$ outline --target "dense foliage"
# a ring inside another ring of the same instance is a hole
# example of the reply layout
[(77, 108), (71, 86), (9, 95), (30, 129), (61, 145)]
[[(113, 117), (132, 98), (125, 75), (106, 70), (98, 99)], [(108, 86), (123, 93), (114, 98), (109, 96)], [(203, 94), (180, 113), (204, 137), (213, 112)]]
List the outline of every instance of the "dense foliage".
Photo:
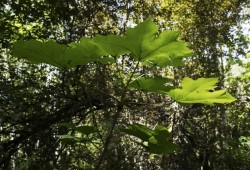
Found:
[[(250, 163), (248, 159), (250, 151), (249, 140), (249, 61), (246, 54), (248, 42), (241, 25), (247, 20), (248, 0), (220, 1), (165, 1), (160, 0), (150, 1), (83, 1), (67, 0), (53, 1), (48, 0), (30, 1), (12, 1), (1, 1), (0, 13), (2, 17), (0, 24), (1, 33), (0, 98), (0, 166), (4, 169), (156, 169), (249, 169)], [(201, 105), (230, 102), (234, 99), (221, 89), (227, 89), (238, 100), (228, 105)], [(42, 64), (32, 64), (26, 60), (16, 58), (16, 57), (29, 59), (33, 63), (44, 63)], [(233, 68), (242, 69), (237, 75)], [(181, 40), (177, 38), (178, 33), (171, 29), (179, 31)], [(187, 41), (191, 52), (183, 40)], [(160, 24), (160, 30), (154, 23)], [(181, 63), (185, 57), (185, 66)], [(146, 19), (152, 18), (154, 22)]]

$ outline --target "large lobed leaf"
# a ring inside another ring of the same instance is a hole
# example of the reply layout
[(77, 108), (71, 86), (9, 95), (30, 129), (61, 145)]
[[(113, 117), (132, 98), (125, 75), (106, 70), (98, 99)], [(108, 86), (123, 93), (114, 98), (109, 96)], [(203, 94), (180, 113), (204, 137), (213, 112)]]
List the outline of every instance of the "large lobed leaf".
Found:
[(133, 58), (142, 61), (145, 65), (152, 64), (159, 66), (165, 66), (169, 65), (176, 66), (183, 65), (182, 58), (188, 57), (192, 55), (192, 51), (187, 48), (186, 42), (177, 40), (178, 36), (178, 33), (174, 31), (164, 30), (158, 37), (158, 27), (151, 20), (147, 20), (147, 21), (140, 23), (137, 27), (133, 28), (128, 28), (127, 32), (121, 39), (120, 45), (130, 51)]
[(67, 46), (59, 44), (51, 40), (46, 42), (42, 42), (35, 40), (23, 41), (19, 41), (14, 44), (12, 50), (13, 55), (17, 57), (26, 59), (35, 64), (42, 63), (46, 63), (57, 67), (64, 68), (69, 68), (73, 67), (77, 65), (84, 65), (94, 61), (102, 62), (106, 63), (107, 62), (115, 62), (108, 57), (101, 57), (107, 55), (107, 51), (99, 46), (91, 39), (85, 37), (81, 39), (80, 43), (72, 43)]
[(233, 97), (224, 90), (211, 91), (209, 90), (213, 90), (216, 86), (217, 88), (216, 83), (218, 83), (218, 79), (216, 78), (200, 78), (196, 80), (194, 80), (190, 78), (184, 78), (181, 84), (182, 89), (175, 89), (168, 92), (166, 93), (169, 95), (175, 100), (180, 103), (198, 103), (211, 105), (215, 103), (229, 103), (235, 101), (235, 98)]
[(34, 63), (45, 63), (64, 68), (70, 68), (79, 65), (84, 65), (94, 61), (101, 62), (101, 63), (114, 62), (114, 58), (110, 58), (109, 56), (117, 56), (125, 54), (130, 54), (136, 60), (141, 60), (145, 65), (152, 64), (159, 66), (164, 66), (171, 65), (175, 66), (182, 65), (182, 58), (190, 56), (193, 52), (187, 48), (187, 44), (185, 42), (177, 40), (178, 32), (165, 30), (158, 37), (158, 27), (150, 19), (133, 28), (128, 28), (124, 36), (114, 35), (103, 36), (99, 35), (92, 39), (83, 37), (79, 43), (74, 43), (68, 44), (68, 46), (59, 44), (53, 41), (42, 42), (34, 40), (26, 41), (19, 41), (14, 43), (12, 51), (13, 55), (20, 58), (24, 58)]

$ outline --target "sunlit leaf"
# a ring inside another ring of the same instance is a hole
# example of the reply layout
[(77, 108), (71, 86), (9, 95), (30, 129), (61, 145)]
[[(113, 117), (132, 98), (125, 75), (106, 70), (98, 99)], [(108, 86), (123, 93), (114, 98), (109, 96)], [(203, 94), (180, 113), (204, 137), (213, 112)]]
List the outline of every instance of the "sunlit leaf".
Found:
[(137, 60), (141, 60), (145, 64), (154, 64), (158, 66), (164, 66), (171, 65), (176, 66), (183, 65), (182, 58), (188, 57), (192, 55), (192, 51), (187, 48), (187, 44), (185, 42), (177, 40), (178, 33), (174, 31), (164, 30), (158, 37), (158, 27), (150, 20), (145, 21), (145, 22), (138, 24), (138, 26), (134, 28), (129, 28), (123, 38), (122, 45), (131, 52), (133, 57)]
[(182, 89), (175, 89), (168, 92), (166, 93), (169, 95), (175, 100), (178, 102), (183, 103), (198, 103), (211, 105), (215, 103), (229, 103), (235, 101), (235, 98), (233, 97), (224, 90), (211, 91), (209, 90), (213, 90), (216, 86), (216, 83), (218, 83), (218, 79), (216, 78), (200, 78), (196, 80), (194, 80), (190, 78), (184, 78), (181, 84)]
[(105, 51), (106, 55), (117, 56), (124, 54), (128, 54), (131, 53), (127, 50), (126, 50), (124, 46), (122, 46), (123, 39), (122, 36), (116, 35), (106, 35), (108, 36), (97, 35), (97, 36), (93, 38), (94, 42), (102, 49)]
[(72, 67), (78, 65), (84, 65), (97, 60), (102, 56), (103, 56), (107, 53), (97, 45), (93, 40), (86, 37), (82, 37), (79, 43), (73, 43), (69, 44), (69, 48), (65, 51), (64, 55), (68, 58), (70, 59), (69, 62), (70, 67)]
[(98, 59), (95, 61), (102, 63), (102, 64), (115, 63), (115, 59), (110, 57), (105, 57)]
[(121, 44), (132, 53), (133, 57), (138, 60), (144, 58), (145, 56), (143, 53), (143, 52), (149, 45), (148, 43), (153, 41), (155, 37), (158, 30), (158, 26), (155, 25), (151, 20), (147, 20), (147, 21), (140, 23), (134, 28), (128, 28), (124, 36)]
[(66, 67), (70, 64), (67, 63), (71, 60), (63, 55), (68, 47), (64, 45), (61, 45), (53, 41), (42, 42), (35, 40), (30, 40), (28, 41), (19, 41), (15, 43), (14, 44), (12, 50), (13, 55), (17, 57), (26, 59), (33, 63), (37, 64), (38, 63), (45, 63), (53, 65), (57, 67)]
[(177, 40), (178, 34), (177, 32), (164, 30), (159, 36), (158, 33), (158, 26), (150, 20), (148, 20), (139, 24), (134, 28), (128, 28), (124, 36), (118, 35), (109, 35), (105, 36), (99, 35), (93, 38), (82, 37), (79, 43), (70, 43), (68, 46), (59, 44), (53, 41), (42, 42), (34, 40), (24, 41), (19, 41), (13, 44), (12, 54), (17, 57), (26, 59), (33, 63), (45, 63), (53, 65), (57, 67), (66, 68), (70, 68), (79, 65), (84, 65), (96, 61), (106, 64), (115, 62), (115, 60), (107, 57), (112, 56), (117, 56), (125, 54), (130, 54), (136, 60), (140, 60), (143, 64), (150, 65), (164, 66), (171, 65), (175, 66), (182, 65), (182, 59), (191, 55), (192, 51), (187, 48), (187, 44), (185, 42)]

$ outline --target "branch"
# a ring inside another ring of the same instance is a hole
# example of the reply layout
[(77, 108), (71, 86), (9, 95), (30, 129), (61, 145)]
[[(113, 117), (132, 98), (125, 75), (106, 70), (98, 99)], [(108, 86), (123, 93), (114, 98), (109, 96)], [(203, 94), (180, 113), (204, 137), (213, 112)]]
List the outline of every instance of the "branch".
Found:
[(114, 116), (112, 124), (110, 129), (108, 133), (103, 147), (105, 147), (100, 155), (98, 160), (95, 166), (95, 170), (99, 170), (104, 158), (106, 153), (107, 153), (108, 147), (110, 143), (111, 139), (113, 135), (113, 131), (117, 123), (118, 119), (119, 116), (121, 111), (122, 111), (125, 104), (124, 99), (129, 85), (135, 73), (140, 61), (138, 61), (127, 83), (121, 96), (121, 101), (118, 101), (117, 110)]
[(123, 104), (119, 104), (117, 107), (117, 112), (115, 113), (111, 127), (105, 140), (104, 147), (104, 148), (102, 152), (99, 157), (95, 167), (95, 170), (99, 170), (104, 158), (106, 153), (107, 153), (108, 147), (110, 143), (111, 139), (113, 135), (113, 131), (117, 123), (120, 112), (123, 110)]

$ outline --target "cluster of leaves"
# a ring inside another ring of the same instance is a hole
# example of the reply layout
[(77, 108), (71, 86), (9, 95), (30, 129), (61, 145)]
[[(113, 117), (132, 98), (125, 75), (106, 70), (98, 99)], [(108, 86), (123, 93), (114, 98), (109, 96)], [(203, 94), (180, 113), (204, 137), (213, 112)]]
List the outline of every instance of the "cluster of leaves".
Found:
[[(180, 61), (184, 58), (192, 55), (192, 51), (188, 49), (186, 43), (177, 39), (178, 34), (177, 32), (165, 30), (158, 37), (157, 34), (158, 28), (150, 19), (133, 28), (129, 28), (124, 36), (111, 35), (105, 36), (99, 35), (92, 39), (84, 37), (81, 39), (80, 43), (72, 43), (67, 46), (58, 44), (55, 41), (41, 42), (35, 40), (25, 41), (19, 41), (13, 45), (12, 54), (20, 58), (24, 58), (34, 63), (45, 63), (64, 68), (70, 68), (79, 65), (84, 65), (94, 61), (104, 63), (113, 63), (115, 58), (120, 55), (126, 54), (130, 54), (135, 61), (140, 61), (143, 65), (154, 66), (179, 66), (184, 64)], [(178, 102), (183, 103), (200, 103), (204, 104), (225, 103), (234, 101), (234, 98), (223, 90), (212, 92), (208, 92), (216, 87), (215, 85), (219, 80), (215, 78), (209, 78), (211, 79), (202, 78), (195, 81), (189, 78), (185, 78), (182, 83), (182, 89), (176, 89), (168, 92), (168, 88), (164, 85), (167, 81), (167, 79), (161, 78), (150, 78), (144, 77), (131, 82), (129, 82), (130, 86), (142, 90), (154, 92), (160, 91), (161, 92), (165, 92)], [(109, 55), (116, 56), (110, 59)]]
[[(158, 28), (150, 19), (133, 28), (129, 28), (124, 36), (114, 35), (103, 36), (99, 35), (92, 39), (84, 37), (77, 43), (71, 43), (67, 46), (58, 44), (54, 41), (40, 42), (35, 40), (25, 41), (19, 41), (13, 45), (12, 52), (14, 56), (27, 59), (33, 63), (45, 63), (66, 69), (79, 65), (85, 65), (92, 62), (99, 62), (103, 64), (110, 64), (115, 63), (117, 58), (121, 55), (129, 54), (137, 63), (136, 68), (139, 64), (151, 67), (182, 66), (182, 59), (192, 55), (192, 51), (187, 48), (187, 44), (183, 41), (177, 39), (179, 33), (166, 30), (159, 34)], [(209, 90), (213, 90), (216, 86), (218, 79), (214, 78), (202, 78), (195, 80), (186, 77), (181, 84), (182, 89), (173, 89), (164, 85), (170, 80), (160, 77), (151, 78), (143, 77), (138, 79), (134, 76), (135, 72), (133, 72), (125, 87), (130, 87), (149, 92), (153, 92), (167, 94), (179, 103), (199, 103), (204, 104), (225, 103), (229, 103), (235, 100), (230, 94), (226, 94), (225, 90), (222, 90), (210, 92)], [(130, 126), (122, 131), (128, 134), (138, 137), (143, 141), (142, 146), (152, 153), (168, 153), (175, 150), (175, 145), (166, 141), (170, 136), (166, 128), (159, 125), (153, 131), (142, 125), (135, 124)], [(83, 133), (91, 127), (77, 127), (67, 124), (67, 126)], [(80, 139), (70, 136), (62, 136), (62, 138), (69, 138), (79, 141)], [(124, 93), (119, 101), (124, 104)], [(135, 79), (134, 82), (130, 80)]]
[(177, 151), (178, 147), (177, 145), (171, 142), (170, 143), (171, 138), (171, 134), (167, 128), (161, 125), (158, 125), (152, 130), (144, 125), (138, 124), (134, 123), (136, 124), (130, 124), (125, 128), (120, 128), (121, 131), (129, 135), (135, 136), (136, 137), (140, 139), (142, 141), (138, 142), (138, 143), (145, 148), (148, 152), (152, 153), (161, 154), (167, 154)]
[[(126, 26), (135, 24), (150, 17), (160, 25), (161, 29), (169, 28), (180, 32), (180, 38), (189, 42), (189, 47), (197, 54), (184, 62), (186, 66), (176, 68), (170, 67), (166, 70), (157, 68), (148, 69), (143, 67), (137, 71), (148, 76), (140, 78), (152, 81), (157, 78), (166, 83), (156, 83), (143, 87), (137, 72), (135, 79), (128, 87), (137, 86), (137, 88), (130, 88), (126, 98), (131, 101), (120, 118), (120, 122), (141, 122), (148, 125), (162, 124), (167, 126), (172, 125), (172, 135), (181, 147), (181, 151), (161, 159), (161, 166), (166, 165), (161, 169), (211, 169), (215, 167), (219, 169), (250, 169), (246, 162), (247, 154), (242, 154), (238, 146), (240, 136), (250, 136), (246, 132), (249, 128), (249, 76), (232, 78), (228, 85), (231, 94), (237, 97), (238, 101), (228, 105), (203, 106), (195, 104), (191, 105), (184, 104), (176, 106), (168, 101), (168, 95), (164, 95), (175, 87), (183, 77), (187, 76), (195, 80), (199, 77), (220, 77), (217, 89), (223, 86), (225, 71), (223, 65), (228, 57), (232, 60), (239, 60), (244, 52), (247, 42), (243, 35), (241, 25), (247, 17), (245, 11), (249, 6), (249, 0), (201, 1), (176, 1), (160, 0), (150, 1), (146, 0), (132, 1), (89, 1), (63, 0), (55, 1), (51, 0), (27, 1), (4, 0), (0, 2), (1, 24), (0, 46), (8, 50), (13, 42), (21, 38), (25, 40), (32, 38), (41, 40), (52, 39), (64, 44), (74, 41), (78, 41), (83, 35), (91, 37), (98, 33), (104, 35), (112, 33), (121, 34), (125, 31)], [(78, 116), (86, 125), (93, 125), (92, 114), (96, 116), (99, 128), (101, 128), (101, 133), (106, 132), (106, 124), (110, 123), (113, 114), (115, 103), (100, 91), (117, 97), (121, 88), (117, 86), (117, 76), (125, 77), (129, 75), (123, 75), (124, 70), (120, 64), (125, 57), (126, 66), (131, 66), (130, 58), (126, 55), (120, 58), (104, 57), (108, 60), (118, 61), (119, 70), (113, 64), (105, 65), (95, 62), (67, 70), (54, 69), (54, 67), (43, 65), (33, 65), (27, 64), (5, 52), (1, 53), (0, 76), (0, 106), (0, 152), (5, 154), (0, 155), (0, 167), (7, 169), (8, 164), (11, 168), (18, 167), (22, 161), (25, 168), (34, 169), (38, 168), (47, 169), (77, 169), (85, 166), (85, 162), (94, 164), (92, 160), (96, 160), (82, 144), (69, 147), (55, 139), (55, 135), (68, 133), (66, 128), (54, 126), (58, 122), (73, 122), (78, 124)], [(160, 164), (156, 159), (150, 159), (134, 145), (131, 139), (128, 146), (123, 142), (119, 142), (120, 136), (114, 136), (112, 148), (108, 152), (105, 159), (107, 163), (104, 169), (140, 169), (158, 169)], [(89, 148), (95, 153), (99, 153), (100, 148)], [(156, 75), (167, 76), (172, 80), (161, 77)], [(47, 168), (48, 163), (55, 168)], [(232, 63), (227, 63), (229, 70)], [(95, 106), (98, 110), (91, 112)], [(115, 164), (117, 168), (110, 168)], [(118, 87), (113, 89), (112, 84)], [(239, 92), (245, 94), (240, 96)], [(231, 147), (236, 151), (233, 153)], [(224, 159), (230, 157), (234, 159)]]
[[(11, 43), (21, 38), (26, 40), (32, 37), (36, 39), (55, 39), (62, 44), (78, 40), (83, 35), (91, 37), (97, 33), (104, 35), (111, 33), (123, 33), (127, 24), (132, 25), (151, 17), (160, 25), (161, 29), (169, 28), (180, 31), (181, 38), (189, 42), (189, 47), (197, 54), (186, 61), (184, 67), (175, 68), (171, 67), (163, 74), (159, 68), (151, 69), (145, 73), (145, 67), (140, 68), (140, 72), (150, 76), (141, 79), (167, 79), (155, 75), (167, 75), (175, 80), (165, 81), (168, 85), (161, 83), (158, 87), (154, 85), (155, 89), (164, 87), (161, 94), (174, 88), (169, 85), (174, 81), (174, 87), (185, 75), (194, 79), (201, 77), (220, 77), (217, 90), (222, 86), (225, 73), (222, 66), (225, 62), (220, 63), (221, 59), (239, 60), (244, 52), (246, 42), (241, 31), (241, 24), (247, 16), (241, 10), (250, 5), (249, 0), (203, 1), (170, 1), (162, 0), (150, 1), (146, 0), (134, 1), (74, 1), (60, 0), (56, 2), (51, 0), (29, 1), (20, 1), (10, 0), (1, 2), (0, 12), (2, 16), (0, 26), (1, 32), (0, 36), (2, 47), (9, 47)], [(8, 59), (1, 58), (1, 107), (1, 140), (0, 153), (6, 153), (0, 156), (0, 162), (9, 155), (13, 155), (10, 165), (18, 166), (18, 162), (25, 160), (27, 155), (28, 159), (35, 161), (28, 166), (49, 164), (52, 160), (55, 167), (81, 166), (77, 160), (85, 160), (90, 155), (77, 145), (68, 148), (60, 153), (60, 163), (56, 161), (57, 157), (54, 150), (60, 150), (64, 145), (57, 145), (57, 140), (52, 140), (55, 134), (65, 134), (65, 128), (52, 126), (53, 122), (70, 121), (77, 122), (75, 115), (84, 115), (88, 110), (89, 106), (95, 106), (99, 109), (112, 107), (113, 103), (100, 93), (96, 94), (96, 89), (100, 89), (109, 94), (116, 95), (120, 88), (115, 89), (117, 93), (112, 93), (114, 89), (110, 86), (104, 89), (100, 82), (106, 82), (110, 85), (120, 72), (112, 75), (112, 80), (110, 73), (116, 72), (113, 65), (103, 65), (93, 62), (82, 67), (78, 66), (67, 71), (59, 70), (59, 75), (53, 78), (56, 82), (52, 84), (48, 82), (53, 71), (46, 71), (51, 66), (37, 65), (33, 66), (22, 63), (20, 68), (20, 60), (16, 63), (16, 58), (10, 56)], [(120, 119), (121, 122), (136, 122), (140, 120), (147, 120), (146, 124), (154, 125), (156, 122), (168, 126), (170, 122), (173, 126), (173, 138), (181, 145), (182, 151), (171, 155), (166, 160), (171, 169), (194, 169), (215, 167), (222, 169), (237, 167), (243, 169), (246, 161), (236, 164), (239, 157), (232, 152), (225, 152), (225, 149), (233, 147), (236, 151), (239, 136), (250, 136), (246, 130), (249, 125), (248, 78), (235, 77), (231, 79), (228, 85), (231, 94), (237, 97), (238, 101), (228, 105), (203, 106), (195, 104), (187, 107), (172, 105), (168, 102), (168, 95), (162, 95), (154, 93), (147, 93), (152, 86), (148, 86), (147, 90), (140, 88), (143, 92), (131, 88), (126, 98), (132, 101), (129, 105), (131, 110), (126, 110)], [(129, 150), (129, 146), (136, 145), (123, 145), (122, 147), (126, 152), (126, 156), (136, 154), (129, 162), (137, 161), (139, 166), (145, 169), (158, 169), (151, 166), (159, 164), (148, 159), (143, 160), (144, 166), (140, 160), (141, 154), (136, 148)], [(113, 158), (119, 157), (121, 161), (121, 155), (111, 156), (110, 151), (106, 157), (109, 163), (116, 162)], [(108, 118), (109, 114), (105, 113), (96, 120), (103, 123), (103, 117)], [(81, 99), (81, 113), (71, 112), (76, 110)], [(119, 147), (113, 147), (113, 153), (118, 153)], [(92, 121), (91, 117), (81, 119), (85, 121)], [(139, 102), (136, 108), (132, 105), (135, 101)], [(17, 154), (13, 154), (16, 148), (20, 148)], [(234, 160), (224, 159), (233, 156)], [(50, 75), (41, 76), (39, 72)], [(227, 62), (229, 70), (232, 64)], [(228, 142), (235, 145), (223, 145)], [(95, 73), (96, 68), (101, 71)], [(127, 119), (126, 115), (133, 115)], [(39, 146), (35, 145), (39, 140)], [(42, 146), (48, 146), (45, 150)], [(66, 156), (68, 152), (72, 156)], [(122, 60), (118, 59), (120, 65)], [(151, 103), (160, 103), (156, 105)], [(8, 160), (4, 162), (8, 164)]]
[[(80, 40), (80, 43), (72, 43), (67, 46), (58, 44), (55, 41), (41, 42), (34, 40), (26, 41), (20, 41), (14, 44), (12, 52), (14, 56), (27, 59), (34, 63), (45, 63), (64, 68), (70, 68), (79, 65), (84, 65), (91, 62), (96, 61), (103, 63), (107, 62), (106, 58), (100, 58), (107, 55), (118, 56), (124, 54), (130, 54), (135, 60), (139, 60), (146, 65), (151, 64), (159, 66), (166, 66), (171, 65), (175, 66), (184, 65), (181, 61), (182, 58), (190, 56), (193, 52), (187, 48), (187, 44), (185, 42), (177, 40), (178, 33), (176, 32), (166, 30), (157, 37), (158, 28), (150, 19), (138, 25), (136, 28), (129, 28), (124, 36), (113, 35), (103, 36), (99, 35), (91, 39), (84, 37)], [(112, 62), (112, 59), (107, 61)]]

